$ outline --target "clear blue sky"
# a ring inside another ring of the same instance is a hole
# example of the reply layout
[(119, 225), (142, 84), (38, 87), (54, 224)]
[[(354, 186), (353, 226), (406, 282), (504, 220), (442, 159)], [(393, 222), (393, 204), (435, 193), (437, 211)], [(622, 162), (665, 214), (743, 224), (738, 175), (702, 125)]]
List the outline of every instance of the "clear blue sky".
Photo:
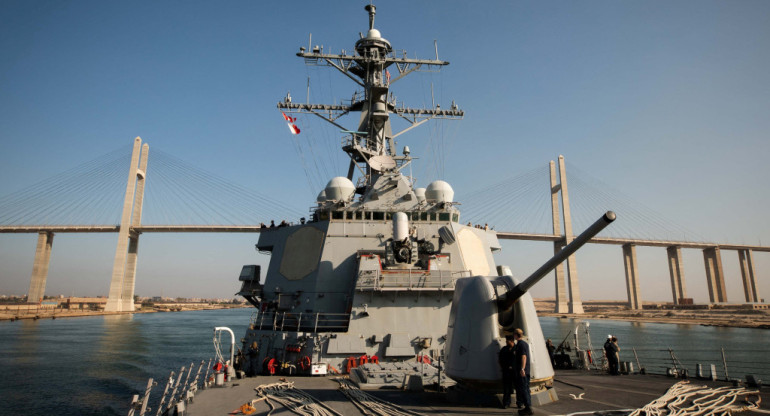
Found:
[[(375, 25), (394, 46), (419, 57), (433, 57), (436, 38), (440, 57), (453, 63), (439, 74), (420, 74), (393, 85), (396, 95), (414, 107), (430, 105), (431, 82), (438, 102), (447, 107), (453, 98), (466, 112), (465, 120), (415, 129), (399, 139), (421, 158), (413, 168), (422, 186), (437, 178), (452, 183), (459, 201), (480, 185), (544, 165), (562, 153), (571, 163), (666, 216), (670, 220), (713, 241), (770, 245), (769, 195), (765, 181), (770, 175), (770, 1), (546, 1), (542, 2), (390, 1), (379, 4)], [(0, 2), (0, 197), (130, 143), (135, 136), (172, 155), (305, 211), (327, 178), (309, 166), (310, 179), (274, 104), (288, 92), (303, 101), (308, 76), (312, 84), (311, 102), (350, 98), (354, 86), (339, 73), (307, 67), (294, 55), (312, 32), (314, 42), (330, 50), (351, 49), (358, 33), (367, 30), (366, 2), (187, 2), (13, 1)], [(237, 290), (236, 277), (242, 264), (266, 261), (254, 252), (255, 235), (143, 235), (140, 245), (137, 295), (230, 296)], [(116, 235), (56, 235), (46, 294), (107, 294)], [(577, 257), (584, 299), (626, 298), (619, 247), (588, 247)], [(24, 294), (28, 288), (36, 235), (0, 235), (0, 294)], [(318, 144), (306, 157), (322, 158), (322, 174), (343, 175), (348, 163), (337, 147), (339, 133), (310, 118), (300, 118), (301, 138)], [(670, 300), (664, 249), (639, 249), (643, 299)], [(548, 244), (506, 243), (497, 260), (511, 265), (516, 275), (526, 275), (549, 257)], [(699, 302), (707, 300), (701, 252), (687, 250), (685, 270), (689, 291)], [(723, 254), (730, 301), (742, 299), (736, 254)], [(770, 297), (770, 254), (755, 253), (762, 297)], [(536, 296), (550, 296), (553, 284), (545, 281), (532, 290)], [(446, 143), (441, 151), (430, 150), (435, 142)]]

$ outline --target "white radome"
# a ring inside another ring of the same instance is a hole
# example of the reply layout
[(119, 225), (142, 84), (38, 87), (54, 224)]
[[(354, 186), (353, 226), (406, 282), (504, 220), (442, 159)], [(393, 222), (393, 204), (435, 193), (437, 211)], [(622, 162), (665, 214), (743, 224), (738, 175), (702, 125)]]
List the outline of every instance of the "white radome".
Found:
[(425, 194), (426, 199), (430, 202), (436, 202), (440, 203), (445, 202), (453, 202), (454, 192), (451, 186), (445, 181), (437, 180), (438, 181), (431, 182), (426, 189)]
[(355, 186), (350, 180), (345, 177), (333, 177), (328, 183), (324, 191), (326, 196), (326, 200), (341, 201), (349, 201), (355, 192)]
[(426, 188), (415, 188), (414, 191), (416, 197), (419, 203), (424, 203), (426, 200)]

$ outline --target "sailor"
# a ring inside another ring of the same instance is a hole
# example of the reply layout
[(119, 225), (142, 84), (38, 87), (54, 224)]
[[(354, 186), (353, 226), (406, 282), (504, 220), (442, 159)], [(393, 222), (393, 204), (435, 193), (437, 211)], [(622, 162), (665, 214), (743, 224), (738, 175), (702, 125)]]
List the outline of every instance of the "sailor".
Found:
[(514, 371), (514, 353), (515, 339), (513, 335), (506, 335), (506, 345), (499, 351), (498, 360), (502, 371), (503, 393), (503, 400), (502, 407), (506, 408), (510, 407), (511, 401), (511, 395), (513, 391)]
[(608, 335), (607, 339), (603, 347), (607, 359), (608, 367), (608, 374), (615, 375), (617, 371), (617, 361), (616, 359), (617, 355), (615, 349), (616, 347), (613, 343), (613, 335)]
[(546, 342), (546, 347), (553, 367), (555, 368), (556, 366), (555, 359), (554, 355), (556, 348), (553, 344), (551, 339), (549, 337)]
[(516, 327), (514, 334), (516, 341), (515, 350), (514, 371), (515, 369), (514, 384), (516, 395), (517, 406), (520, 407), (519, 415), (532, 415), (530, 390), (529, 386), (530, 382), (530, 349), (528, 343), (523, 338), (523, 331)]
[(612, 339), (612, 344), (614, 356), (615, 371), (614, 375), (620, 375), (620, 366), (619, 353), (620, 349), (618, 345), (618, 341), (617, 337), (613, 336)]
[(258, 357), (259, 353), (258, 344), (256, 341), (253, 341), (247, 352), (247, 366), (246, 375), (250, 377), (258, 375), (259, 370), (259, 366)]
[(269, 229), (270, 228), (276, 228), (276, 226), (274, 220), (271, 220), (270, 225)]

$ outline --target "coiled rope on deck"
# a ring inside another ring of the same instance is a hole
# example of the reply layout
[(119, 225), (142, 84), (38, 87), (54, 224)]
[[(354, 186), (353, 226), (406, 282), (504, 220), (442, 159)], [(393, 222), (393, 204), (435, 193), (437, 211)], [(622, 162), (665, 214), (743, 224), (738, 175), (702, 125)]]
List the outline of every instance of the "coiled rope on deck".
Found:
[(751, 390), (741, 387), (729, 387), (711, 388), (707, 386), (690, 385), (688, 381), (682, 381), (671, 386), (664, 395), (641, 408), (631, 412), (629, 416), (649, 416), (666, 415), (671, 416), (720, 415), (730, 415), (748, 410), (764, 412), (758, 409), (758, 403), (753, 403), (746, 400), (747, 404), (741, 405), (736, 403), (738, 397), (759, 394), (757, 390)]
[(342, 414), (325, 405), (306, 392), (295, 388), (293, 382), (281, 382), (264, 385), (261, 385), (255, 388), (258, 395), (263, 398), (270, 408), (268, 416), (272, 414), (276, 407), (272, 402), (272, 400), (282, 405), (290, 411), (298, 415), (305, 416), (342, 416)]
[(366, 416), (376, 415), (383, 416), (424, 416), (423, 414), (405, 409), (386, 401), (380, 399), (361, 390), (348, 379), (339, 377), (334, 379), (340, 384), (339, 390)]

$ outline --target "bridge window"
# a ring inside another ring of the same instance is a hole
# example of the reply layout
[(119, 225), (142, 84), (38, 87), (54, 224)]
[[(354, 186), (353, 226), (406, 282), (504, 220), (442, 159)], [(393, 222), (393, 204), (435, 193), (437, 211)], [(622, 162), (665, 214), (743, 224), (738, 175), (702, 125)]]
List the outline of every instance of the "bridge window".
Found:
[(430, 213), (430, 220), (432, 221), (436, 221), (436, 213)]
[(359, 211), (358, 211), (354, 213), (354, 219), (356, 220), (360, 220), (362, 219), (362, 215), (363, 213)]
[(421, 212), (420, 215), (420, 220), (423, 221), (427, 221), (428, 219), (428, 213), (426, 212)]
[(392, 214), (391, 212), (387, 212), (385, 213), (386, 219), (387, 220), (391, 220), (392, 218)]
[(412, 218), (410, 218), (414, 221), (418, 221), (419, 219), (420, 213), (418, 212), (412, 212)]
[(373, 216), (372, 219), (375, 220), (384, 220), (384, 213), (382, 212), (372, 212)]
[(452, 216), (452, 221), (455, 222), (459, 222), (459, 214), (455, 213)]
[(439, 221), (449, 221), (450, 219), (450, 213), (439, 213)]
[(329, 212), (327, 211), (322, 211), (318, 212), (318, 217), (320, 221), (325, 221), (329, 219)]
[(332, 219), (335, 220), (339, 220), (344, 219), (344, 212), (342, 211), (333, 211), (332, 214)]

